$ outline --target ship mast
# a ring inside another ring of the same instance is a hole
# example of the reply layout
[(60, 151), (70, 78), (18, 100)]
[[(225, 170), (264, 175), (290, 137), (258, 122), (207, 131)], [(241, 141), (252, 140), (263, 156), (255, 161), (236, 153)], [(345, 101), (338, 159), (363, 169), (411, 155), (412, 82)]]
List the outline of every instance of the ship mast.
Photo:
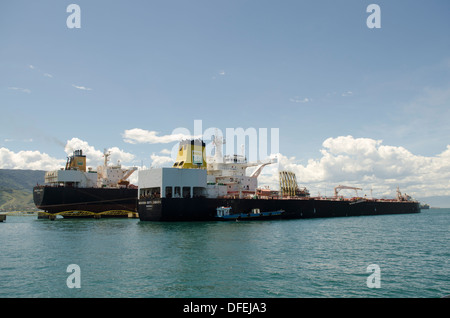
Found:
[(215, 149), (214, 162), (219, 163), (223, 163), (222, 145), (226, 143), (226, 142), (224, 138), (218, 136), (218, 131), (216, 128), (215, 135), (212, 136), (212, 142), (215, 147)]
[(106, 150), (105, 148), (104, 150), (104, 154), (103, 152), (104, 158), (104, 166), (107, 167), (109, 159), (109, 157), (111, 154), (111, 152)]

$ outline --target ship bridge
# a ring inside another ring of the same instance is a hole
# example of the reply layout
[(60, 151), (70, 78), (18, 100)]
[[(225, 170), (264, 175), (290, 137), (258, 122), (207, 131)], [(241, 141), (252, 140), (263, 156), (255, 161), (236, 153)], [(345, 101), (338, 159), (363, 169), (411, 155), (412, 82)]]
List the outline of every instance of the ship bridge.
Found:
[(226, 164), (233, 163), (239, 163), (244, 164), (242, 163), (247, 163), (247, 160), (245, 156), (241, 155), (233, 154), (235, 155), (225, 155), (223, 158), (224, 163), (228, 163)]

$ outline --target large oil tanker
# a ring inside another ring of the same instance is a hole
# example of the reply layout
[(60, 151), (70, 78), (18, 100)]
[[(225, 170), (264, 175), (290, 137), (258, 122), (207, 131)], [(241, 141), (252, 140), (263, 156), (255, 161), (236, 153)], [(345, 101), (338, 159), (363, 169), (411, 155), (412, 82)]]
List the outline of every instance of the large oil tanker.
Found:
[(136, 213), (137, 205), (137, 186), (131, 185), (127, 179), (138, 168), (122, 169), (121, 164), (113, 165), (108, 164), (110, 153), (105, 151), (104, 154), (104, 165), (97, 167), (97, 172), (90, 168), (86, 169), (86, 157), (81, 150), (75, 150), (72, 155), (67, 158), (67, 162), (64, 169), (46, 172), (45, 177), (45, 185), (38, 185), (33, 188), (33, 196), (34, 202), (37, 208), (43, 210), (49, 214), (59, 214), (65, 217), (89, 217), (102, 214), (103, 216), (116, 217), (123, 217), (128, 216), (128, 213)]
[[(279, 171), (280, 189), (276, 191), (265, 188), (258, 188), (257, 179), (264, 167), (277, 161), (272, 160), (251, 163), (242, 155), (222, 156), (221, 148), (223, 140), (214, 136), (215, 155), (209, 158), (205, 158), (205, 143), (201, 140), (185, 140), (180, 143), (176, 161), (171, 168), (162, 168), (139, 171), (138, 191), (139, 189), (138, 212), (141, 221), (203, 221), (220, 219), (219, 211), (230, 211), (235, 214), (253, 216), (257, 214), (266, 217), (272, 212), (281, 218), (312, 218), (392, 214), (420, 213), (420, 203), (397, 190), (397, 197), (393, 199), (378, 199), (362, 197), (345, 198), (339, 195), (340, 189), (360, 189), (341, 185), (337, 186), (333, 197), (311, 197), (307, 189), (298, 187), (295, 174), (287, 171)], [(257, 167), (248, 177), (245, 170), (250, 167)], [(257, 216), (250, 218), (257, 221)]]

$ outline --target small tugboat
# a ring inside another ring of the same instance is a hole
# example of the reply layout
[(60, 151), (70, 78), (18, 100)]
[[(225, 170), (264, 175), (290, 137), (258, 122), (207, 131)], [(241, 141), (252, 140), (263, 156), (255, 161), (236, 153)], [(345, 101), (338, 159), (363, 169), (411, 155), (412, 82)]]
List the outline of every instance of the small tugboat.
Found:
[(230, 213), (232, 208), (230, 207), (221, 206), (217, 208), (217, 212), (216, 217), (220, 220), (259, 220), (276, 219), (280, 218), (284, 214), (283, 210), (274, 211), (270, 212), (261, 212), (260, 209), (252, 209), (252, 211), (248, 213), (236, 213), (234, 214)]

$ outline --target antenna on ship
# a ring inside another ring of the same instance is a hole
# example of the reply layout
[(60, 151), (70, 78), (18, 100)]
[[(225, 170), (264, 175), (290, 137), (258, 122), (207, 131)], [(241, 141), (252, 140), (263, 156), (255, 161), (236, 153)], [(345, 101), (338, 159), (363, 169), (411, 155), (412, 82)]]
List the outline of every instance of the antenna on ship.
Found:
[(216, 127), (215, 131), (215, 135), (212, 136), (212, 142), (215, 147), (215, 153), (214, 158), (215, 162), (222, 163), (223, 161), (222, 147), (226, 142), (224, 138), (218, 136), (218, 130)]
[(106, 167), (108, 163), (109, 158), (108, 158), (111, 154), (111, 153), (109, 150), (108, 152), (106, 148), (104, 148), (104, 155), (103, 153), (104, 159), (104, 166)]

